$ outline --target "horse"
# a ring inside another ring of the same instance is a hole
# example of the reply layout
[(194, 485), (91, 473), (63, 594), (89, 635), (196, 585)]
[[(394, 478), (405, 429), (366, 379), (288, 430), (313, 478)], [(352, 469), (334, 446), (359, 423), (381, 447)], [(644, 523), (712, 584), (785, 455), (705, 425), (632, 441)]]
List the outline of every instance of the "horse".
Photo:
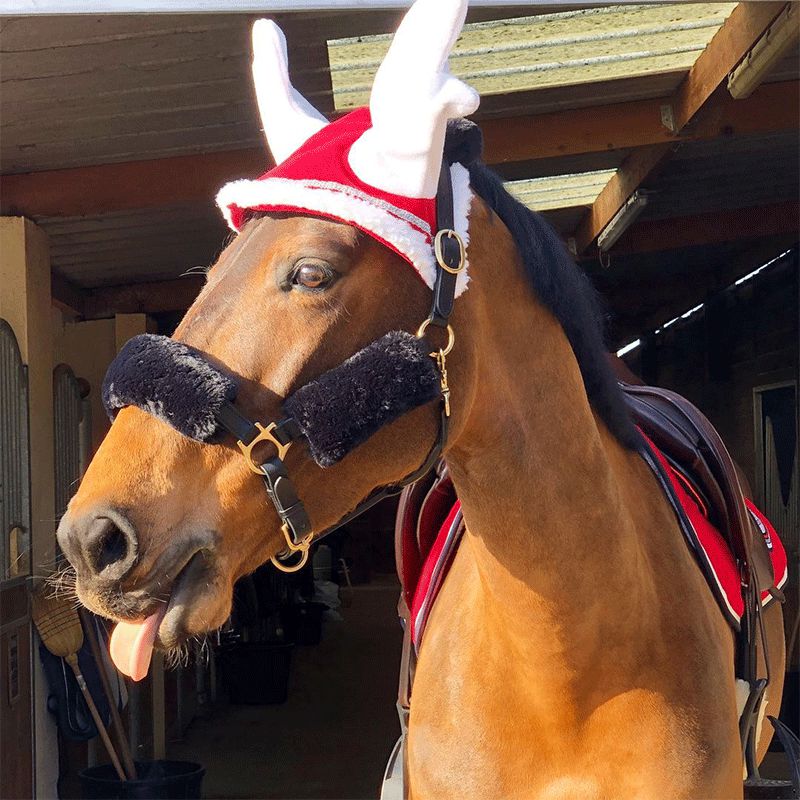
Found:
[[(456, 344), (447, 357), (450, 416), (444, 457), (462, 505), (466, 531), (428, 622), (415, 677), (405, 760), (410, 798), (741, 798), (742, 764), (734, 670), (734, 637), (681, 535), (674, 513), (636, 448), (636, 435), (605, 354), (599, 304), (590, 283), (545, 221), (509, 195), (496, 175), (476, 159), (469, 164), (469, 285), (456, 299), (450, 321)], [(285, 549), (285, 535), (259, 481), (230, 437), (215, 444), (195, 442), (139, 407), (121, 409), (60, 522), (58, 540), (77, 571), (77, 596), (85, 606), (120, 623), (158, 615), (157, 645), (169, 651), (222, 625), (229, 615), (234, 582)], [(237, 378), (236, 406), (250, 419), (279, 419), (286, 396), (390, 331), (416, 331), (430, 308), (430, 290), (394, 249), (353, 225), (315, 214), (286, 210), (253, 212), (208, 272), (206, 283), (173, 336)], [(316, 532), (332, 526), (379, 486), (396, 483), (423, 464), (439, 432), (439, 410), (426, 403), (392, 420), (336, 463), (322, 469), (301, 445), (289, 449), (284, 460)], [(780, 703), (785, 656), (781, 606), (774, 602), (763, 614), (772, 683), (767, 701), (773, 714)], [(772, 735), (764, 725), (758, 733), (758, 760), (765, 754)]]

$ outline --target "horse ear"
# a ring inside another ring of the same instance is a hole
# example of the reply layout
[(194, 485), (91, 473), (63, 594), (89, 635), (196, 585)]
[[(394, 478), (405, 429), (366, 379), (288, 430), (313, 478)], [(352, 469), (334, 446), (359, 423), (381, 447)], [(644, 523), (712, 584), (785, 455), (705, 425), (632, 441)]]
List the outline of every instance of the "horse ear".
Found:
[(272, 20), (260, 19), (254, 23), (252, 30), (253, 59), (252, 70), (259, 111), (268, 146), (276, 164), (280, 164), (312, 136), (328, 124), (324, 116), (311, 105), (292, 85), (289, 78), (286, 41), (283, 32)]
[(480, 101), (477, 92), (450, 74), (446, 61), (464, 24), (468, 0), (417, 0), (405, 16), (375, 77), (370, 99), (372, 126), (354, 143), (349, 156), (350, 165), (361, 180), (382, 190), (407, 197), (428, 198), (435, 197), (443, 151), (447, 120), (475, 112)]

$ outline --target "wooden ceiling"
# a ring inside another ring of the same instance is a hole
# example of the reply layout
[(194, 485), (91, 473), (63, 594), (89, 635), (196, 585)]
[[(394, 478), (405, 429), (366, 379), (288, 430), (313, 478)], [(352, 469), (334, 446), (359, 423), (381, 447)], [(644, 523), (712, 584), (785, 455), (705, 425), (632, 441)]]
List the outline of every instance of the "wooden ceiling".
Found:
[[(258, 174), (270, 165), (261, 139), (249, 79), (249, 14), (11, 17), (0, 20), (1, 213), (29, 215), (48, 232), (61, 304), (84, 316), (103, 316), (118, 310), (167, 311), (185, 307), (197, 281), (178, 277), (191, 268), (212, 263), (228, 235), (212, 203), (217, 188), (228, 179)], [(486, 94), (478, 117), (484, 131), (486, 160), (509, 180), (549, 177), (544, 199), (587, 180), (574, 174), (610, 170), (608, 181), (574, 202), (546, 203), (546, 215), (613, 299), (619, 285), (605, 281), (596, 256), (596, 237), (638, 187), (653, 192), (650, 207), (612, 250), (611, 259), (626, 265), (635, 286), (635, 271), (700, 246), (729, 259), (731, 249), (752, 252), (754, 242), (798, 234), (800, 172), (796, 142), (800, 117), (797, 49), (787, 55), (749, 99), (734, 101), (724, 88), (727, 75), (785, 6), (783, 2), (730, 3), (685, 64), (669, 60), (649, 71), (598, 72), (595, 58), (588, 53), (582, 73), (577, 58), (564, 58), (570, 69), (537, 85), (515, 84), (510, 66), (508, 90)], [(393, 30), (400, 12), (386, 10), (285, 14), (278, 20), (286, 32), (294, 82), (322, 110), (330, 114), (334, 105), (327, 43), (332, 40), (379, 34)], [(524, 41), (514, 44), (515, 57), (548, 64), (545, 49), (571, 31), (574, 53), (580, 53), (580, 30), (568, 20), (578, 7), (551, 9), (537, 5), (538, 21), (511, 26), (537, 39), (544, 50), (528, 58)], [(660, 6), (666, 37), (707, 22), (707, 4)], [(519, 7), (471, 10), (470, 23), (519, 17)], [(638, 41), (610, 26), (595, 35), (595, 42)], [(483, 70), (490, 74), (504, 59), (499, 51)], [(659, 43), (652, 36), (639, 42), (657, 52)], [(615, 18), (626, 19), (640, 7), (629, 7)]]

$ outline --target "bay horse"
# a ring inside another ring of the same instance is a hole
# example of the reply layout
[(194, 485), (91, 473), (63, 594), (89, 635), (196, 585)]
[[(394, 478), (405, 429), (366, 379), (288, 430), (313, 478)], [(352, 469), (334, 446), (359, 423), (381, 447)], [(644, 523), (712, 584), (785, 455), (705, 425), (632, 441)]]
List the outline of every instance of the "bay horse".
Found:
[[(412, 798), (741, 798), (742, 759), (737, 722), (733, 636), (679, 531), (674, 513), (634, 446), (635, 435), (604, 353), (598, 305), (589, 282), (544, 220), (511, 198), (497, 177), (478, 161), (469, 164), (469, 289), (457, 299), (450, 321), (458, 339), (447, 361), (452, 410), (445, 456), (468, 528), (428, 622), (416, 673), (407, 749), (408, 788)], [(168, 650), (222, 625), (229, 616), (234, 583), (284, 548), (279, 521), (233, 441), (198, 444), (142, 409), (128, 406), (118, 414), (59, 526), (59, 542), (76, 569), (79, 601), (113, 621), (141, 620), (168, 603), (157, 633), (157, 646)], [(389, 331), (416, 331), (430, 308), (430, 290), (395, 251), (353, 226), (313, 214), (284, 211), (252, 214), (209, 271), (206, 284), (174, 335), (238, 377), (237, 406), (252, 419), (279, 419), (284, 397)], [(316, 532), (333, 525), (377, 486), (399, 481), (423, 463), (437, 435), (439, 412), (428, 403), (395, 419), (333, 466), (320, 468), (302, 447), (292, 447), (285, 460)], [(777, 602), (764, 611), (771, 671), (769, 712), (778, 713), (785, 659), (782, 614)], [(763, 757), (772, 735), (765, 725), (759, 734), (758, 757)]]

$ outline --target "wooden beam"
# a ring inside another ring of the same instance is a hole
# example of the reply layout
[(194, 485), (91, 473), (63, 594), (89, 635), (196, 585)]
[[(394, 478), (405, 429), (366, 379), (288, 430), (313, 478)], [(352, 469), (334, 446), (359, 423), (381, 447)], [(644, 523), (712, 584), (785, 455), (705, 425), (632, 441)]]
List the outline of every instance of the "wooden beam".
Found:
[(582, 255), (637, 189), (649, 179), (653, 178), (671, 155), (673, 144), (661, 144), (639, 149), (628, 156), (600, 193), (581, 221), (573, 237), (576, 255)]
[[(743, 2), (737, 6), (696, 60), (693, 66), (670, 100), (664, 104), (664, 120), (671, 133), (677, 136), (708, 102), (724, 81), (728, 73), (745, 55), (785, 5), (781, 2)], [(635, 191), (648, 180), (654, 178), (671, 155), (672, 146), (668, 144), (657, 144), (636, 151), (628, 156), (582, 220), (573, 237), (577, 254), (582, 254), (595, 240)], [(722, 96), (717, 102), (724, 106), (727, 102)]]
[(110, 318), (119, 313), (146, 313), (153, 314), (186, 310), (193, 303), (204, 284), (204, 279), (192, 275), (181, 279), (108, 287), (100, 287), (89, 292), (84, 307), (84, 319)]
[(201, 200), (209, 202), (223, 183), (234, 178), (261, 174), (270, 166), (265, 149), (257, 148), (186, 156), (2, 176), (1, 215), (21, 215), (35, 218), (46, 217), (88, 216), (119, 211), (149, 208)]
[(685, 79), (681, 83), (671, 104), (673, 120), (672, 131), (677, 134), (687, 125), (752, 47), (785, 6), (785, 2), (751, 2), (739, 3), (696, 60)]
[[(800, 85), (796, 80), (761, 86), (749, 99), (738, 102), (726, 95), (681, 139), (664, 127), (660, 119), (663, 100), (655, 99), (543, 114), (483, 121), (485, 161), (494, 165), (663, 144), (679, 141), (712, 139), (724, 135), (776, 132), (795, 128), (800, 110)], [(93, 216), (110, 212), (166, 206), (183, 202), (210, 202), (222, 184), (237, 177), (257, 175), (271, 166), (264, 148), (250, 149), (3, 176), (0, 197), (0, 213), (37, 217)]]
[(613, 250), (613, 255), (622, 255), (679, 249), (692, 246), (718, 244), (783, 234), (795, 234), (800, 239), (800, 202), (795, 200), (754, 207), (708, 212), (686, 217), (643, 221), (627, 231)]
[(484, 138), (485, 160), (492, 165), (628, 149), (660, 144), (712, 139), (725, 135), (741, 135), (790, 130), (796, 127), (800, 109), (800, 81), (788, 81), (763, 85), (747, 101), (735, 101), (726, 93), (692, 129), (679, 137), (664, 126), (660, 115), (664, 98), (577, 109), (538, 115), (486, 120), (480, 123)]

